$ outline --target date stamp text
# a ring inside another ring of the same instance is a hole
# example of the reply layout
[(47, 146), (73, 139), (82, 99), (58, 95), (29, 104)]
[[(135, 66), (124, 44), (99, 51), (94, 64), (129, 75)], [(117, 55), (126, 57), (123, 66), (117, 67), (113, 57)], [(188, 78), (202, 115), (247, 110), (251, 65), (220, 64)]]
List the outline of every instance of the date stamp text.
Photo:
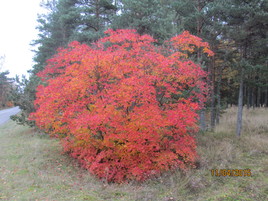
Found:
[(251, 169), (211, 169), (211, 176), (215, 176), (218, 177), (222, 176), (227, 177), (225, 176), (238, 177), (250, 177), (251, 175)]

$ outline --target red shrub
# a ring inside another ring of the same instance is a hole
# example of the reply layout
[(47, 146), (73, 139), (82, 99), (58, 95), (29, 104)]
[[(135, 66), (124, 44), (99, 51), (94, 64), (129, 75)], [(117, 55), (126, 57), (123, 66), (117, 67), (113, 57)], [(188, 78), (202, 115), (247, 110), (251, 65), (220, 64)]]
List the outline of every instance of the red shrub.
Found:
[(201, 80), (206, 75), (199, 65), (187, 58), (188, 53), (192, 53), (197, 48), (203, 48), (204, 53), (213, 54), (208, 48), (208, 44), (203, 42), (197, 37), (191, 35), (187, 32), (173, 38), (160, 48), (153, 45), (155, 40), (147, 35), (140, 36), (133, 30), (107, 30), (109, 35), (91, 46), (83, 45), (73, 41), (68, 48), (59, 50), (58, 54), (48, 61), (48, 65), (39, 75), (48, 84), (39, 86), (35, 103), (37, 111), (31, 115), (38, 126), (53, 136), (60, 137), (65, 150), (73, 157), (78, 159), (84, 167), (94, 174), (109, 181), (121, 182), (130, 179), (143, 180), (152, 175), (156, 175), (166, 170), (177, 168), (185, 169), (194, 163), (196, 156), (196, 147), (195, 140), (190, 134), (199, 130), (196, 124), (198, 117), (197, 112), (202, 105), (206, 92), (205, 82)]

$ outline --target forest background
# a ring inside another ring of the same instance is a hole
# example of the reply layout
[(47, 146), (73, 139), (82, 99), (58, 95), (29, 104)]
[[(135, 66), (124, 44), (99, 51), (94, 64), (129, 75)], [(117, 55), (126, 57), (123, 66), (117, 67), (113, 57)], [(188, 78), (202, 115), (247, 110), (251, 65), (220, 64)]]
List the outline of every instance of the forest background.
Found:
[[(198, 53), (193, 59), (202, 65), (205, 70), (209, 73), (210, 97), (205, 109), (200, 112), (200, 130), (212, 129), (219, 123), (221, 114), (228, 105), (238, 105), (237, 136), (241, 134), (242, 120), (242, 105), (249, 107), (268, 107), (268, 56), (267, 35), (268, 25), (267, 20), (268, 2), (264, 0), (255, 0), (251, 1), (241, 0), (228, 0), (224, 1), (214, 0), (192, 0), (186, 1), (138, 0), (132, 1), (126, 0), (48, 0), (42, 2), (41, 6), (46, 9), (47, 13), (38, 16), (38, 23), (39, 37), (31, 43), (37, 47), (36, 54), (34, 58), (35, 64), (30, 71), (30, 79), (16, 77), (13, 83), (7, 76), (9, 72), (2, 72), (0, 77), (1, 99), (1, 106), (6, 107), (12, 104), (19, 105), (22, 110), (21, 114), (12, 118), (20, 124), (27, 124), (33, 126), (34, 122), (28, 120), (28, 115), (34, 111), (33, 102), (35, 98), (36, 88), (40, 83), (40, 79), (36, 76), (38, 72), (42, 71), (46, 65), (46, 61), (54, 55), (59, 47), (66, 47), (70, 42), (75, 40), (84, 43), (89, 44), (104, 36), (104, 31), (109, 28), (116, 29), (130, 28), (137, 30), (139, 34), (148, 34), (157, 39), (156, 45), (162, 45), (165, 40), (186, 30), (208, 42), (215, 55), (211, 58), (204, 58)], [(0, 57), (2, 63), (5, 57)]]

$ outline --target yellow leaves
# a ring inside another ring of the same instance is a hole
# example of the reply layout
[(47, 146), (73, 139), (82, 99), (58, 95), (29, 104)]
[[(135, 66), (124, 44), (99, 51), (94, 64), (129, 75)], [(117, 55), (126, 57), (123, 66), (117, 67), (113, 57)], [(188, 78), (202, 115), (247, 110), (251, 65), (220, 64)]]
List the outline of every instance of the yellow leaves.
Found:
[(94, 104), (87, 104), (86, 106), (88, 110), (92, 112), (96, 107)]
[(208, 56), (214, 56), (214, 52), (209, 49), (208, 47), (204, 47), (203, 52), (208, 54)]

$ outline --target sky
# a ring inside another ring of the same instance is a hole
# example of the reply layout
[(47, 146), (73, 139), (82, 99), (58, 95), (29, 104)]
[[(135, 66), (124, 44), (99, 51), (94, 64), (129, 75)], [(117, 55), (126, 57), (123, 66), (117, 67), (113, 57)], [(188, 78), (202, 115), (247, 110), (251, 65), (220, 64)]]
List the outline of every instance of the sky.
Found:
[(33, 59), (34, 54), (31, 50), (35, 49), (30, 45), (31, 41), (38, 38), (38, 30), (36, 30), (37, 22), (37, 14), (42, 13), (42, 9), (39, 5), (42, 0), (0, 0), (0, 56), (5, 56), (5, 60), (0, 72), (8, 70), (10, 73), (9, 77), (15, 77), (16, 74), (21, 76), (22, 74), (26, 75), (28, 70), (30, 70), (34, 64)]

